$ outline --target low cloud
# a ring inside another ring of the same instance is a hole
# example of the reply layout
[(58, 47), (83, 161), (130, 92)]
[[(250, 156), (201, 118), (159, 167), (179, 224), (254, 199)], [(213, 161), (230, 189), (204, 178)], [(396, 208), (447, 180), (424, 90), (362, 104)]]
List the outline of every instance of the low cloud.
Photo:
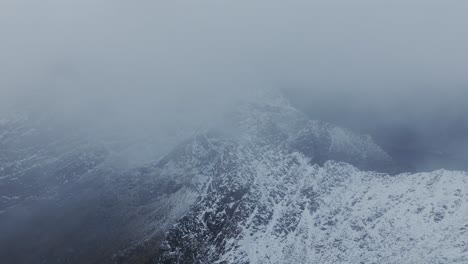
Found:
[(427, 135), (426, 130), (438, 127), (444, 138), (464, 126), (468, 94), (466, 68), (468, 61), (467, 3), (462, 1), (352, 1), (229, 1), (171, 1), (49, 0), (40, 2), (29, 0), (4, 0), (0, 5), (0, 31), (2, 35), (0, 46), (0, 102), (3, 112), (7, 108), (19, 110), (50, 111), (61, 114), (68, 119), (78, 118), (99, 123), (108, 119), (135, 126), (151, 123), (156, 128), (195, 124), (213, 118), (236, 102), (250, 97), (254, 89), (269, 87), (283, 89), (293, 102), (313, 117), (339, 123), (364, 132), (384, 133), (384, 127), (409, 129), (427, 142), (436, 140), (441, 135)]

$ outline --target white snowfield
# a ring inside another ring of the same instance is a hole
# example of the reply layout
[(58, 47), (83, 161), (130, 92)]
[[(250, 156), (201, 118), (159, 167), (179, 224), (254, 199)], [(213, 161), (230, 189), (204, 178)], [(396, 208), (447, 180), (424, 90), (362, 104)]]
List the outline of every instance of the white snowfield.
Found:
[[(468, 263), (468, 173), (442, 170), (426, 173), (391, 175), (368, 171), (361, 171), (351, 165), (342, 162), (328, 161), (322, 166), (311, 164), (310, 159), (299, 152), (287, 153), (280, 149), (266, 147), (260, 151), (256, 146), (242, 144), (222, 153), (220, 159), (234, 164), (228, 165), (233, 169), (205, 178), (208, 188), (200, 196), (194, 206), (199, 208), (192, 215), (176, 224), (173, 230), (184, 238), (184, 242), (177, 241), (167, 256), (190, 250), (194, 242), (200, 247), (194, 263), (275, 263), (279, 264), (328, 263)], [(173, 259), (161, 263), (175, 263)], [(243, 196), (232, 195), (241, 192)]]
[[(269, 200), (268, 185), (273, 185), (272, 180), (277, 180), (276, 184), (288, 186), (286, 176), (275, 178), (269, 177), (257, 187), (264, 192), (258, 206), (266, 205), (271, 208), (273, 217), (267, 225), (260, 226), (247, 222), (241, 226), (243, 232), (237, 237), (229, 241), (229, 249), (217, 263), (383, 263), (468, 263), (468, 174), (464, 172), (453, 172), (442, 170), (430, 173), (402, 174), (396, 176), (360, 171), (350, 165), (342, 163), (328, 162), (322, 167), (308, 165), (303, 159), (298, 158), (299, 162), (291, 171), (301, 171), (296, 182), (301, 185), (289, 186), (285, 197), (277, 202)], [(315, 192), (313, 204), (300, 193), (310, 188)], [(293, 215), (299, 216), (290, 223), (294, 231), (288, 232), (283, 220)], [(304, 209), (298, 208), (304, 200), (308, 204)], [(256, 211), (249, 218), (254, 220)]]

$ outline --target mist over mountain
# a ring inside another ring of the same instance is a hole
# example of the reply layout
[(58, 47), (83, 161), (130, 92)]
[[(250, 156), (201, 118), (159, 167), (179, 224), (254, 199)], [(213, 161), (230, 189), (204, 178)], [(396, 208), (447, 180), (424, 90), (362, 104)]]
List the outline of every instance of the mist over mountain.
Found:
[[(468, 118), (466, 114), (468, 110), (465, 100), (467, 89), (456, 92), (444, 90), (436, 91), (429, 91), (425, 89), (414, 95), (408, 92), (401, 93), (401, 100), (390, 102), (386, 101), (390, 98), (383, 94), (369, 101), (365, 101), (365, 92), (358, 89), (349, 94), (338, 96), (326, 93), (307, 92), (291, 89), (286, 91), (293, 104), (313, 118), (318, 118), (347, 127), (355, 131), (372, 135), (376, 142), (381, 146), (408, 171), (429, 171), (441, 168), (460, 170), (467, 170), (468, 130)], [(327, 107), (331, 105), (335, 106), (333, 108)]]
[(0, 10), (0, 263), (201, 263), (468, 263), (468, 249), (465, 239), (467, 231), (468, 109), (468, 50), (468, 2), (425, 0), (370, 1), (321, 0), (185, 1), (61, 0), (2, 0)]
[[(307, 263), (312, 259), (332, 263), (358, 260), (366, 262), (385, 257), (388, 262), (424, 259), (428, 261), (448, 260), (462, 263), (468, 259), (461, 239), (466, 229), (464, 190), (467, 178), (465, 172), (438, 171), (425, 174), (399, 174), (404, 168), (367, 135), (360, 135), (341, 127), (311, 118), (292, 106), (280, 93), (266, 91), (249, 102), (241, 103), (221, 121), (199, 130), (172, 137), (172, 142), (159, 143), (150, 137), (128, 139), (127, 131), (103, 138), (93, 130), (64, 127), (50, 120), (18, 115), (3, 119), (0, 127), (1, 165), (0, 190), (2, 194), (0, 217), (2, 259), (14, 263), (188, 263), (261, 263), (268, 260), (274, 263)], [(407, 243), (417, 243), (405, 258), (394, 258)], [(436, 254), (426, 254), (438, 248), (448, 234), (451, 242)], [(410, 224), (407, 231), (395, 234), (395, 222), (401, 225)], [(409, 222), (416, 215), (425, 228), (415, 229), (415, 223)], [(376, 199), (376, 204), (364, 211), (372, 199)], [(433, 243), (428, 248), (423, 241), (430, 238)], [(347, 258), (342, 255), (349, 251), (354, 253)], [(458, 252), (450, 256), (445, 252)]]
[[(289, 3), (260, 0), (247, 3), (240, 1), (221, 3), (210, 0), (198, 2), (168, 1), (128, 3), (124, 1), (63, 1), (53, 0), (37, 3), (27, 0), (5, 0), (0, 5), (0, 29), (2, 36), (0, 47), (0, 108), (38, 112), (51, 112), (62, 118), (62, 122), (84, 122), (88, 125), (117, 126), (121, 129), (140, 127), (135, 134), (143, 130), (158, 134), (160, 129), (176, 130), (180, 127), (196, 127), (201, 122), (207, 122), (238, 102), (249, 98), (253, 90), (260, 88), (283, 89), (292, 103), (315, 119), (325, 120), (373, 136), (411, 169), (464, 168), (466, 152), (466, 103), (468, 96), (466, 71), (468, 38), (465, 12), (467, 3), (459, 1), (394, 1), (387, 3), (380, 1), (293, 1)], [(444, 157), (416, 158), (444, 152)], [(401, 142), (408, 142), (408, 148), (401, 149)]]

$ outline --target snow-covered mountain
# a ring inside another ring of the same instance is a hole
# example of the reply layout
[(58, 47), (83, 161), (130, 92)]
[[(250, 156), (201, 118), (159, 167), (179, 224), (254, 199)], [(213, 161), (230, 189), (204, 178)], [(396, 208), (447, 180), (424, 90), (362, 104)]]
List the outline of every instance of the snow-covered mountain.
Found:
[[(158, 227), (153, 235), (122, 252), (118, 257), (124, 262), (134, 258), (135, 251), (151, 251), (148, 246), (154, 247), (154, 243), (148, 243), (147, 241), (163, 240), (165, 235), (159, 231), (167, 231), (178, 218), (185, 218), (193, 209), (198, 207), (202, 197), (211, 197), (216, 191), (225, 192), (226, 188), (243, 187), (250, 184), (249, 178), (256, 177), (254, 171), (242, 168), (237, 163), (239, 159), (251, 161), (262, 158), (266, 153), (273, 152), (277, 154), (279, 158), (290, 153), (304, 153), (311, 164), (322, 164), (332, 158), (343, 161), (352, 162), (365, 169), (376, 168), (383, 170), (393, 170), (393, 163), (390, 157), (367, 136), (362, 136), (355, 134), (348, 130), (323, 122), (310, 120), (304, 115), (292, 107), (284, 100), (276, 98), (272, 101), (243, 104), (226, 118), (221, 126), (208, 130), (181, 144), (157, 163), (146, 168), (146, 175), (160, 185), (159, 192), (166, 190), (173, 190), (159, 200), (161, 203), (158, 216), (151, 223)], [(226, 186), (218, 186), (213, 191), (210, 187), (216, 181), (223, 181)], [(229, 173), (229, 180), (223, 178), (225, 173)]]
[[(240, 124), (246, 133), (217, 150), (216, 162), (199, 193), (196, 203), (171, 229), (167, 234), (156, 263), (429, 263), (468, 263), (468, 246), (466, 240), (468, 229), (468, 174), (463, 172), (438, 171), (431, 173), (389, 175), (375, 172), (359, 170), (356, 166), (366, 169), (388, 169), (391, 163), (390, 159), (369, 137), (356, 135), (344, 129), (320, 122), (307, 120), (294, 109), (264, 105), (260, 107), (256, 105), (247, 108)], [(328, 159), (345, 161), (356, 165), (333, 161)]]
[[(281, 96), (267, 99), (243, 104), (224, 119), (223, 123), (187, 139), (155, 162), (122, 164), (122, 152), (139, 148), (132, 143), (111, 144), (91, 140), (79, 133), (62, 138), (46, 129), (29, 129), (31, 121), (2, 122), (0, 128), (0, 188), (3, 198), (0, 218), (4, 231), (15, 225), (24, 211), (47, 209), (39, 218), (44, 224), (37, 230), (30, 228), (7, 232), (7, 239), (0, 239), (1, 258), (22, 263), (458, 263), (467, 263), (468, 245), (464, 240), (468, 231), (468, 175), (464, 172), (439, 171), (428, 173), (394, 175), (398, 168), (389, 155), (371, 140), (370, 136), (360, 135), (325, 122), (311, 120), (288, 104)], [(40, 136), (51, 140), (25, 140), (39, 132)], [(61, 222), (67, 223), (60, 231), (50, 232)], [(25, 249), (29, 250), (29, 256), (22, 255)]]
[(267, 150), (260, 155), (256, 151), (240, 147), (227, 151), (228, 159), (220, 164), (223, 169), (218, 171), (189, 213), (179, 220), (167, 234), (162, 254), (155, 263), (468, 263), (468, 245), (466, 241), (468, 229), (468, 174), (463, 172), (438, 171), (431, 173), (391, 175), (360, 171), (350, 164), (328, 161), (323, 166), (311, 165), (310, 159), (297, 152), (288, 154), (274, 148)]

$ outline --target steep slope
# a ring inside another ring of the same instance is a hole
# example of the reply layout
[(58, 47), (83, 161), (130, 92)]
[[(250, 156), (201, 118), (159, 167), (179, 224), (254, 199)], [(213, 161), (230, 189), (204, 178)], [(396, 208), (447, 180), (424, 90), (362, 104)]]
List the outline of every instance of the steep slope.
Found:
[[(23, 120), (19, 122), (3, 122), (0, 131), (0, 158), (0, 188), (5, 195), (0, 220), (4, 236), (0, 241), (0, 257), (11, 262), (26, 263), (147, 263), (153, 261), (160, 263), (266, 263), (268, 258), (274, 263), (310, 263), (307, 259), (332, 258), (315, 252), (329, 243), (333, 219), (322, 225), (314, 219), (323, 210), (323, 215), (344, 214), (343, 203), (353, 194), (352, 185), (359, 192), (359, 184), (369, 187), (375, 183), (366, 179), (394, 179), (388, 175), (359, 171), (370, 170), (393, 173), (397, 169), (391, 158), (367, 136), (358, 135), (348, 130), (324, 122), (310, 120), (280, 97), (274, 99), (243, 104), (220, 124), (180, 144), (172, 151), (155, 162), (144, 164), (127, 162), (123, 154), (130, 148), (139, 149), (134, 143), (97, 141), (80, 133), (66, 133), (34, 124), (35, 120)], [(300, 236), (314, 233), (329, 227), (328, 235), (322, 234), (320, 240)], [(348, 235), (345, 227), (348, 223), (335, 222), (339, 232), (334, 238)], [(357, 244), (347, 243), (343, 252), (353, 249)], [(354, 205), (365, 208), (364, 197)], [(368, 228), (363, 228), (362, 237), (370, 237)], [(364, 262), (376, 256), (369, 253)], [(306, 259), (294, 259), (293, 255), (306, 257)], [(356, 175), (366, 180), (354, 181)], [(264, 243), (272, 245), (267, 248), (260, 247)], [(329, 161), (347, 162), (355, 166)]]
[(238, 148), (221, 167), (230, 169), (220, 171), (210, 183), (207, 196), (201, 196), (190, 213), (183, 217), (167, 234), (162, 256), (155, 263), (466, 263), (468, 259), (468, 245), (466, 241), (468, 217), (468, 174), (463, 172), (438, 171), (431, 173), (389, 175), (361, 171), (346, 163), (326, 162), (323, 167), (311, 165), (309, 160), (299, 153), (285, 154), (272, 149), (261, 154)]
[[(144, 224), (154, 226), (155, 232), (148, 235), (146, 239), (123, 251), (119, 255), (118, 260), (123, 263), (131, 263), (135, 258), (142, 260), (141, 255), (159, 254), (155, 244), (163, 240), (165, 231), (178, 219), (173, 216), (185, 217), (190, 210), (198, 207), (201, 197), (213, 194), (212, 184), (218, 181), (223, 181), (226, 185), (216, 187), (216, 191), (232, 191), (233, 186), (245, 186), (250, 180), (244, 178), (245, 174), (253, 176), (252, 172), (242, 169), (236, 162), (242, 160), (250, 161), (263, 154), (267, 149), (285, 154), (302, 151), (301, 146), (305, 149), (304, 154), (312, 163), (322, 163), (331, 158), (347, 161), (356, 161), (359, 166), (389, 169), (393, 164), (390, 157), (381, 149), (373, 143), (370, 137), (357, 135), (347, 130), (325, 123), (317, 121), (311, 121), (284, 101), (276, 100), (274, 104), (267, 102), (245, 104), (225, 119), (223, 125), (204, 133), (182, 144), (155, 164), (151, 166), (147, 173), (155, 184), (152, 194), (154, 196), (166, 189), (169, 183), (177, 188), (180, 196), (167, 196), (167, 204), (158, 199), (159, 208), (152, 218)], [(221, 178), (224, 172), (229, 173), (229, 180)], [(180, 214), (172, 214), (173, 210)], [(240, 190), (234, 190), (235, 194)]]
[[(383, 170), (391, 168), (392, 161), (369, 137), (356, 135), (344, 129), (320, 122), (306, 120), (298, 111), (282, 105), (249, 105), (241, 112), (235, 138), (230, 139), (232, 143), (219, 150), (213, 172), (206, 182), (206, 190), (201, 193), (189, 211), (167, 233), (155, 263), (399, 263), (466, 263), (468, 259), (468, 245), (465, 241), (468, 218), (468, 174), (464, 172), (437, 171), (430, 173), (392, 175), (360, 170), (355, 166), (365, 169), (379, 168)], [(325, 161), (331, 159), (349, 162), (357, 166), (334, 161)]]
[(254, 140), (258, 144), (278, 146), (284, 146), (289, 152), (296, 151), (300, 152), (311, 159), (312, 163), (322, 164), (328, 160), (337, 160), (350, 163), (361, 169), (391, 172), (395, 172), (397, 168), (389, 155), (373, 142), (372, 138), (368, 135), (358, 135), (346, 129), (324, 122), (315, 120), (311, 120), (298, 110), (290, 106), (288, 102), (281, 97), (272, 103), (270, 101), (251, 104), (245, 104), (240, 107), (236, 117), (238, 122), (236, 128), (238, 133)]
[[(144, 169), (145, 173), (135, 177), (121, 177), (122, 187), (128, 186), (128, 179), (145, 177), (153, 184), (144, 183), (146, 191), (139, 190), (135, 197), (145, 196), (144, 201), (153, 201), (152, 211), (146, 208), (149, 212), (140, 225), (147, 227), (151, 225), (151, 231), (145, 233), (145, 237), (119, 253), (115, 259), (122, 263), (133, 263), (137, 261), (143, 262), (152, 256), (159, 255), (159, 245), (164, 239), (164, 234), (180, 217), (184, 217), (192, 209), (197, 206), (200, 198), (212, 192), (210, 188), (212, 181), (220, 180), (221, 171), (236, 170), (228, 166), (234, 166), (236, 150), (241, 149), (245, 152), (244, 158), (248, 157), (247, 153), (259, 153), (274, 146), (285, 153), (300, 151), (301, 142), (308, 142), (305, 155), (315, 162), (321, 162), (334, 157), (338, 160), (355, 161), (364, 167), (379, 167), (383, 169), (387, 169), (393, 166), (391, 159), (385, 152), (372, 142), (370, 137), (357, 135), (349, 131), (321, 122), (308, 120), (305, 116), (293, 108), (285, 100), (280, 100), (256, 102), (242, 105), (234, 112), (225, 119), (223, 124), (203, 133), (183, 143), (155, 164), (149, 165)], [(233, 179), (242, 179), (239, 171), (231, 171)], [(175, 192), (162, 195), (166, 190), (172, 190)], [(130, 200), (122, 195), (121, 200)], [(138, 187), (144, 185), (137, 183)]]

